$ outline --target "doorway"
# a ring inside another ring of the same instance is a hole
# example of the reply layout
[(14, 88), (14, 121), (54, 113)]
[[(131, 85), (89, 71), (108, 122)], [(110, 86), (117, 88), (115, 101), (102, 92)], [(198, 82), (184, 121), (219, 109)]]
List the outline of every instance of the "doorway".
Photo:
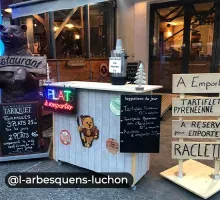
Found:
[(159, 92), (172, 93), (172, 74), (189, 73), (201, 73), (218, 72), (219, 70), (218, 63), (216, 68), (216, 62), (219, 62), (219, 58), (216, 56), (219, 50), (216, 46), (219, 36), (218, 29), (219, 24), (216, 16), (218, 6), (214, 0), (210, 1), (204, 1), (193, 0), (181, 1), (152, 4), (150, 10), (150, 36), (149, 83), (155, 85), (163, 85), (163, 89)]

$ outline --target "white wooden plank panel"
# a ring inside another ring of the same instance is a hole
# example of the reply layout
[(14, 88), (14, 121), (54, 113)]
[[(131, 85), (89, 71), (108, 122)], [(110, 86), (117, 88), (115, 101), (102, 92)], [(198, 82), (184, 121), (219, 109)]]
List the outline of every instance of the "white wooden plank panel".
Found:
[[(143, 91), (138, 91), (134, 88), (136, 88), (136, 85), (134, 84), (129, 84), (118, 86), (120, 85), (113, 85), (110, 83), (91, 82), (90, 83), (82, 81), (73, 81), (71, 82), (60, 82), (49, 84), (52, 86), (66, 87), (70, 87), (74, 88), (83, 89), (88, 90), (86, 89), (93, 90), (93, 92), (95, 92), (99, 90), (102, 91), (120, 92), (137, 93), (144, 93), (159, 89), (163, 87), (164, 86), (149, 85), (145, 85)], [(46, 83), (45, 86), (47, 86)]]
[(108, 92), (103, 92), (102, 97), (103, 108), (102, 111), (102, 120), (103, 118), (102, 129), (101, 137), (102, 143), (102, 161), (101, 165), (102, 167), (102, 171), (107, 172), (109, 172), (109, 159), (110, 153), (107, 149), (106, 146), (106, 142), (110, 137), (110, 124), (108, 123), (104, 123), (109, 121), (109, 113), (111, 112), (110, 109), (110, 93)]
[(220, 116), (220, 98), (218, 97), (212, 97), (208, 98), (183, 98), (181, 99), (177, 98), (173, 98), (172, 103), (173, 104), (172, 111), (172, 116)]
[[(110, 110), (109, 116), (110, 132), (110, 138), (116, 138), (117, 142), (120, 135), (120, 133), (117, 133), (117, 129), (118, 130), (116, 126), (117, 125), (117, 121), (118, 119), (116, 115), (114, 115)], [(116, 172), (117, 168), (117, 156), (114, 154), (109, 154), (109, 171), (112, 172)], [(118, 93), (114, 92), (111, 92), (110, 95), (110, 101), (114, 98), (118, 97)], [(111, 105), (107, 105), (105, 106), (109, 106)]]
[[(95, 110), (94, 121), (95, 125), (99, 130), (99, 138), (98, 140), (94, 140), (94, 159), (95, 163), (94, 164), (94, 168), (97, 172), (101, 172), (102, 167), (102, 149), (101, 151), (102, 143), (102, 138), (103, 134), (106, 134), (103, 131), (102, 124), (105, 123), (106, 123), (102, 118), (102, 109), (106, 109), (105, 108), (106, 105), (103, 106), (102, 97), (102, 93), (104, 92), (98, 91), (95, 94)], [(105, 95), (105, 92), (104, 93)]]
[(172, 137), (177, 138), (202, 138), (206, 139), (210, 138), (213, 139), (220, 138), (220, 121), (214, 120), (173, 120), (172, 123)]
[(203, 73), (201, 74), (174, 74), (173, 77), (173, 93), (219, 93), (220, 89), (220, 73)]
[(76, 162), (76, 151), (77, 151), (76, 147), (76, 143), (80, 141), (79, 136), (79, 134), (77, 128), (77, 120), (76, 116), (72, 116), (74, 117), (71, 117), (70, 121), (69, 124), (70, 122), (71, 137), (70, 152), (70, 163), (71, 163), (75, 164)]
[[(94, 109), (95, 104), (91, 104), (90, 101), (90, 91), (88, 90), (80, 90), (79, 93), (80, 93), (79, 95), (80, 103), (79, 101), (80, 107), (80, 111), (78, 116), (85, 115), (89, 115), (89, 109)], [(90, 152), (92, 152), (91, 148), (84, 147), (82, 144), (81, 140), (80, 140), (77, 142), (81, 145), (80, 146), (81, 153), (78, 154), (81, 156), (81, 167), (90, 169), (90, 164), (92, 164), (94, 162), (92, 157), (90, 162)], [(81, 125), (82, 127), (82, 122), (80, 117), (80, 126)], [(92, 101), (93, 101), (92, 97), (91, 100)]]

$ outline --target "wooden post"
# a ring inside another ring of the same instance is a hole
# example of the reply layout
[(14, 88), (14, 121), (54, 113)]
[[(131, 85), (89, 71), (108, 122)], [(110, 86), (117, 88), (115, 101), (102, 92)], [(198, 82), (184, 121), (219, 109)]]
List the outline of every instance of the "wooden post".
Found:
[(188, 73), (188, 68), (190, 52), (190, 30), (192, 14), (192, 5), (188, 3), (187, 3), (183, 6), (185, 6), (184, 21), (184, 27), (183, 44), (183, 48), (184, 46), (183, 53), (182, 69), (182, 73)]
[(85, 15), (84, 13), (85, 19), (85, 37), (86, 51), (85, 50), (86, 54), (86, 58), (89, 59), (90, 59), (90, 52), (91, 54), (90, 49), (90, 14), (89, 9), (90, 11), (89, 7), (90, 9), (89, 5), (86, 5), (85, 8)]
[[(183, 160), (179, 160), (178, 163), (178, 177), (181, 178), (183, 177)], [(180, 99), (182, 99), (186, 96), (184, 94), (180, 94)], [(180, 137), (179, 142), (183, 142), (185, 141), (181, 138)], [(183, 120), (183, 117), (179, 117), (179, 120)]]
[(82, 53), (82, 54), (84, 58), (85, 52), (85, 35), (84, 22), (84, 18), (83, 7), (80, 8), (81, 16), (81, 28), (82, 26), (81, 31), (81, 39)]
[[(215, 160), (214, 163), (214, 178), (213, 176), (214, 180), (219, 180), (220, 178), (219, 169), (220, 171), (220, 161), (219, 160)], [(220, 139), (215, 140), (218, 142), (216, 143), (220, 143)], [(220, 121), (220, 117), (218, 117), (218, 121)], [(220, 94), (219, 92), (219, 96), (220, 98)]]
[(54, 34), (54, 13), (52, 12), (48, 12), (50, 13), (46, 13), (45, 16), (46, 25), (47, 37), (48, 44), (49, 58), (55, 59), (56, 57), (56, 48)]
[(34, 18), (30, 17), (26, 19), (27, 31), (27, 41), (29, 50), (33, 53), (34, 53), (34, 28), (33, 19)]

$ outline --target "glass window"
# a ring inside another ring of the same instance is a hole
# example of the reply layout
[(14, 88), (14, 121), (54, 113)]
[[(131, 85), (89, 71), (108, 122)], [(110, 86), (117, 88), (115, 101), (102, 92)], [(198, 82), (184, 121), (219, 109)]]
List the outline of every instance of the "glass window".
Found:
[(90, 8), (90, 35), (91, 53), (91, 57), (108, 57), (113, 46), (112, 41), (114, 27), (114, 23), (112, 19), (114, 18), (113, 9), (113, 4), (110, 2), (103, 2), (105, 3), (100, 3), (95, 5), (91, 5)]
[[(87, 20), (85, 16), (85, 7), (80, 7), (76, 9), (72, 9), (57, 11), (54, 12), (54, 29), (56, 49), (56, 59), (75, 58), (85, 57), (87, 45), (85, 40), (86, 36), (86, 29), (85, 25)], [(90, 46), (91, 58), (106, 58), (110, 56), (110, 53), (114, 45), (115, 38), (114, 37), (115, 33), (115, 29), (114, 0), (93, 4), (89, 5), (90, 33)], [(19, 18), (16, 22), (19, 24), (27, 24), (29, 30), (32, 30), (27, 32), (28, 40), (28, 46), (30, 50), (33, 54), (44, 55), (48, 55), (48, 50), (47, 43), (48, 41), (46, 27), (42, 21), (45, 22), (45, 14), (40, 14), (38, 15)]]

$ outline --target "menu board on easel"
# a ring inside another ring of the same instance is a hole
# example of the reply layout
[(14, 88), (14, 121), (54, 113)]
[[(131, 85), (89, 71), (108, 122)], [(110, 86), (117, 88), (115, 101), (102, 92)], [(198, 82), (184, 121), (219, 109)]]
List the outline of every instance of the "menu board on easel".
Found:
[(159, 153), (160, 139), (160, 122), (161, 100), (161, 96), (157, 95), (121, 95), (121, 105), (120, 140), (120, 152), (127, 153)]
[(25, 103), (5, 104), (0, 104), (0, 116), (1, 120), (0, 125), (1, 134), (0, 132), (1, 144), (1, 154), (4, 156), (9, 156), (27, 154), (32, 153), (39, 152), (39, 147), (38, 142), (39, 138), (39, 134), (38, 106), (38, 102), (23, 102)]

